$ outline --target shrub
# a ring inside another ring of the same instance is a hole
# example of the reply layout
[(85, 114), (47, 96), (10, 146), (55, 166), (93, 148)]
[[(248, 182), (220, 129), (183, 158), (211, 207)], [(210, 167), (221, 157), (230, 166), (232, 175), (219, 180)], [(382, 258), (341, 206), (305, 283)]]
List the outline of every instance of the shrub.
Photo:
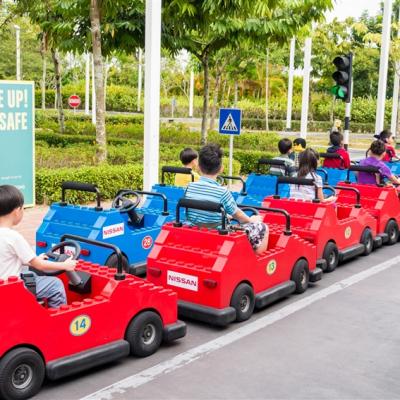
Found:
[[(143, 170), (142, 166), (134, 165), (125, 165), (121, 166), (111, 165), (101, 165), (103, 166), (74, 168), (52, 169), (38, 169), (36, 173), (36, 202), (39, 204), (60, 201), (61, 197), (61, 185), (63, 181), (77, 181), (95, 184), (99, 189), (102, 194), (102, 198), (107, 199), (113, 198), (118, 190), (122, 188), (142, 188), (142, 180)], [(83, 203), (94, 199), (93, 194), (72, 191), (67, 194), (69, 202)]]

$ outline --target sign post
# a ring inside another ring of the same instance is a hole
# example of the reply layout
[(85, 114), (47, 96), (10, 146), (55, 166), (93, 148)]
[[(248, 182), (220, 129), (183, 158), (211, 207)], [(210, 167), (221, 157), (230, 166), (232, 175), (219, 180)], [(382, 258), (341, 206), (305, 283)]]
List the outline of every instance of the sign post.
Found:
[(34, 114), (35, 109), (34, 104), (34, 83), (25, 81), (0, 81), (0, 185), (6, 184), (13, 185), (22, 191), (25, 201), (25, 206), (33, 206), (35, 202), (35, 184), (34, 151), (35, 147), (34, 132), (34, 123), (35, 119)]
[(219, 111), (219, 134), (226, 134), (230, 135), (229, 158), (229, 175), (232, 176), (233, 170), (232, 166), (233, 162), (233, 141), (234, 135), (240, 135), (241, 129), (241, 110), (232, 108), (225, 109), (221, 108)]

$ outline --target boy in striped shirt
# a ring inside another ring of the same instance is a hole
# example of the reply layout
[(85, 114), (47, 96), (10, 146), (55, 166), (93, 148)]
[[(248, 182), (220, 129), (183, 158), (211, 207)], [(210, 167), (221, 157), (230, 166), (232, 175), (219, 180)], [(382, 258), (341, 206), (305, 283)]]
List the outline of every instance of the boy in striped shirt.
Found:
[[(268, 245), (268, 229), (267, 225), (263, 223), (261, 216), (247, 216), (243, 211), (239, 209), (229, 190), (218, 183), (216, 179), (218, 175), (222, 173), (223, 169), (222, 162), (223, 152), (219, 145), (213, 144), (207, 144), (200, 149), (198, 162), (201, 176), (198, 182), (189, 183), (185, 193), (185, 197), (191, 199), (209, 201), (221, 204), (228, 215), (233, 217), (241, 223), (256, 254), (260, 254), (266, 250)], [(194, 225), (211, 228), (215, 228), (219, 227), (221, 219), (218, 213), (189, 209), (187, 213), (187, 220)]]

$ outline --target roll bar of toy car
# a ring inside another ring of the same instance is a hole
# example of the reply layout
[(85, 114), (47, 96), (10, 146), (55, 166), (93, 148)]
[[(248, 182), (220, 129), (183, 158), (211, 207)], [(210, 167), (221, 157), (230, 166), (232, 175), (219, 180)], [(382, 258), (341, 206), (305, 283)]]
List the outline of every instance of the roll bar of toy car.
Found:
[(134, 193), (145, 195), (158, 197), (162, 198), (163, 202), (163, 210), (162, 215), (169, 215), (168, 208), (168, 202), (167, 198), (164, 194), (155, 192), (147, 191), (143, 191), (135, 190)]
[(117, 272), (114, 276), (114, 280), (125, 280), (125, 275), (123, 270), (122, 255), (121, 250), (116, 246), (109, 243), (101, 242), (93, 240), (83, 237), (76, 235), (68, 234), (64, 234), (60, 240), (62, 242), (69, 239), (89, 244), (96, 246), (107, 248), (113, 250), (117, 256)]
[(242, 184), (242, 189), (240, 193), (241, 195), (246, 196), (247, 194), (246, 187), (246, 183), (242, 177), (238, 176), (237, 176), (219, 175), (218, 178), (221, 178), (225, 180), (225, 179), (232, 180), (240, 181)]
[(346, 183), (350, 183), (350, 173), (351, 171), (356, 172), (360, 172), (375, 173), (373, 174), (379, 173), (379, 168), (371, 166), (365, 166), (355, 165), (351, 165), (348, 169)]
[(270, 159), (264, 158), (260, 158), (257, 164), (257, 173), (260, 173), (260, 166), (263, 165), (276, 166), (280, 167), (284, 167), (285, 171), (285, 175), (288, 175), (289, 171), (289, 167), (285, 161), (283, 160)]
[(60, 205), (62, 206), (66, 206), (68, 204), (65, 200), (65, 192), (68, 190), (81, 191), (93, 193), (96, 193), (96, 198), (97, 204), (96, 211), (100, 211), (102, 210), (101, 205), (101, 195), (99, 190), (95, 185), (87, 183), (72, 181), (66, 181), (62, 183), (62, 196)]
[(185, 198), (181, 198), (178, 202), (176, 208), (176, 220), (173, 226), (179, 227), (183, 226), (180, 220), (180, 209), (182, 208), (191, 209), (195, 209), (199, 210), (212, 212), (221, 213), (221, 223), (222, 229), (218, 230), (220, 234), (227, 234), (228, 232), (226, 228), (226, 213), (222, 205), (219, 203), (209, 201), (197, 200)]
[(319, 153), (319, 155), (321, 158), (328, 159), (339, 159), (341, 162), (342, 167), (344, 167), (344, 160), (343, 158), (340, 154), (336, 153)]
[(328, 182), (328, 173), (326, 169), (322, 168), (317, 168), (317, 172), (321, 172), (324, 176), (324, 184), (327, 184)]
[(315, 202), (318, 202), (318, 188), (314, 180), (312, 179), (301, 178), (291, 177), (282, 177), (282, 176), (277, 179), (274, 198), (279, 198), (279, 185), (282, 184), (292, 184), (306, 186), (314, 186), (315, 188)]
[(191, 175), (191, 179), (193, 183), (194, 181), (194, 176), (193, 172), (191, 168), (182, 167), (168, 166), (164, 166), (162, 167), (161, 184), (159, 185), (165, 186), (165, 175), (166, 173), (179, 174), (184, 174)]
[(323, 190), (324, 189), (330, 190), (335, 196), (336, 194), (336, 192), (335, 187), (334, 187), (330, 185), (324, 184), (323, 186)]
[(347, 191), (350, 191), (356, 194), (356, 201), (355, 208), (361, 208), (361, 206), (360, 202), (361, 198), (360, 191), (357, 189), (352, 187), (344, 186), (335, 186), (335, 190), (336, 189)]
[(283, 214), (285, 218), (286, 221), (284, 234), (288, 236), (292, 234), (291, 229), (291, 220), (290, 215), (286, 210), (274, 208), (264, 207), (254, 206), (249, 207), (252, 208), (256, 210)]

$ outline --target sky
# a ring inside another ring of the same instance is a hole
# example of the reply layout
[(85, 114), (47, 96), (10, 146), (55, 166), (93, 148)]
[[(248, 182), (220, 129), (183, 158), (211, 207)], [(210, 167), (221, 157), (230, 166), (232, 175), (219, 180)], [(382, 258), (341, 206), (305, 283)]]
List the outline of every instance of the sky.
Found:
[(336, 17), (341, 20), (346, 18), (350, 16), (355, 17), (359, 17), (366, 8), (371, 15), (375, 15), (379, 9), (379, 5), (381, 0), (336, 0), (336, 4), (334, 10), (327, 14), (327, 20), (329, 21)]

